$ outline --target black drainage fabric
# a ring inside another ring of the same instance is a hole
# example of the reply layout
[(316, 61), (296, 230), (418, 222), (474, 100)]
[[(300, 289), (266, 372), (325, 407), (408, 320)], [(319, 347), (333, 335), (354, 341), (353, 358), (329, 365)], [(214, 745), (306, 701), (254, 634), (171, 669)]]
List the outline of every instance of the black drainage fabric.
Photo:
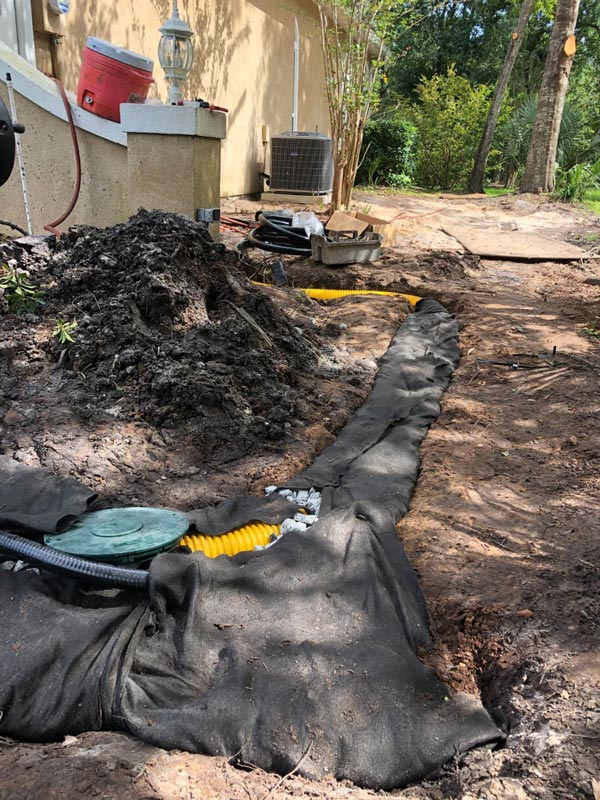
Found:
[(360, 499), (386, 506), (398, 520), (405, 514), (419, 470), (419, 446), (430, 425), (439, 416), (439, 401), (459, 360), (458, 336), (459, 324), (439, 303), (430, 298), (418, 302), (416, 313), (409, 315), (395, 336), (381, 361), (376, 381), (366, 402), (351, 418), (333, 443), (319, 455), (306, 471), (286, 484), (289, 488), (318, 488), (323, 494), (321, 513)]
[[(396, 360), (385, 358), (381, 370), (395, 381), (407, 365), (412, 376), (388, 395), (395, 408), (371, 438), (365, 433), (359, 447), (343, 446), (347, 467), (324, 481), (333, 509), (303, 534), (289, 534), (268, 550), (212, 559), (197, 554), (164, 554), (151, 563), (151, 598), (122, 592), (112, 596), (84, 592), (73, 583), (46, 575), (0, 572), (0, 735), (42, 742), (87, 730), (125, 730), (143, 740), (165, 748), (231, 756), (283, 774), (301, 762), (299, 773), (316, 778), (331, 774), (374, 789), (393, 789), (430, 774), (457, 754), (477, 745), (498, 742), (503, 736), (476, 698), (450, 692), (418, 658), (430, 645), (424, 599), (394, 527), (398, 514), (406, 507), (418, 465), (415, 448), (437, 411), (437, 402), (457, 359), (456, 324), (440, 306), (426, 308), (410, 318), (394, 341)], [(365, 462), (364, 458), (383, 443), (402, 452), (390, 457), (390, 478), (379, 472), (381, 461)], [(377, 465), (377, 502), (360, 497), (362, 480), (346, 480), (352, 469), (374, 487), (368, 463)], [(219, 508), (211, 516), (215, 531), (242, 507), (236, 504)], [(416, 357), (432, 368), (421, 386), (412, 367)], [(395, 487), (402, 463), (411, 471), (412, 478)], [(266, 512), (276, 514), (277, 503)]]
[(0, 529), (19, 531), (31, 531), (43, 534), (67, 529), (70, 523), (87, 510), (88, 506), (97, 496), (90, 490), (73, 479), (58, 477), (41, 469), (34, 469), (26, 467), (7, 456), (0, 455)]

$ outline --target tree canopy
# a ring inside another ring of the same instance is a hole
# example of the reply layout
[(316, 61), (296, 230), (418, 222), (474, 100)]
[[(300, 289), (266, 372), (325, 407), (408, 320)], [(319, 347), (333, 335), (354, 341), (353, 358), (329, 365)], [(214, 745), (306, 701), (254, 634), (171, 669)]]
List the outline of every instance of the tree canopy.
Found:
[[(385, 102), (392, 105), (399, 98), (416, 99), (420, 80), (447, 73), (449, 67), (472, 84), (494, 85), (502, 65), (508, 40), (519, 13), (521, 3), (517, 0), (477, 0), (468, 3), (455, 0), (419, 0), (410, 4), (413, 9), (412, 18), (419, 20), (415, 25), (397, 25), (391, 43), (392, 60), (389, 66)], [(539, 90), (554, 16), (555, 0), (537, 0), (509, 85), (508, 94), (511, 99), (520, 99)], [(582, 0), (577, 28), (578, 50), (570, 79), (569, 95), (598, 104), (600, 64), (600, 0)], [(400, 13), (407, 3), (399, 3)]]
[[(543, 135), (531, 136), (539, 97), (540, 109), (548, 105), (548, 67), (556, 58), (546, 59), (552, 42), (557, 58), (563, 47), (552, 34), (557, 11), (572, 0), (535, 0), (532, 13), (523, 0), (365, 0), (319, 0), (335, 161), (334, 205), (348, 205), (358, 165), (362, 164), (361, 174), (397, 186), (410, 177), (406, 164), (416, 164), (415, 178), (423, 188), (465, 189), (468, 185), (482, 187), (484, 177), (511, 186), (520, 184), (528, 149), (543, 139)], [(564, 83), (567, 93), (568, 124), (559, 126), (565, 100), (563, 95), (552, 126), (554, 144), (546, 159), (553, 174), (556, 160), (563, 171), (582, 163), (594, 166), (600, 132), (600, 0), (577, 0), (581, 12), (574, 15), (577, 50), (575, 59), (567, 59), (570, 75)], [(403, 124), (415, 125), (418, 135), (403, 139), (396, 164), (384, 157), (377, 141), (403, 129)], [(385, 120), (384, 128), (371, 127), (366, 145), (361, 148), (365, 123), (371, 118)], [(554, 179), (542, 183), (552, 187)], [(517, 36), (520, 46), (511, 45)], [(485, 142), (485, 159), (480, 143)], [(573, 163), (572, 153), (580, 154)], [(555, 144), (559, 129), (561, 141)]]
[[(563, 52), (562, 40), (551, 36), (557, 20), (571, 0), (534, 0), (533, 6), (520, 0), (476, 0), (468, 3), (457, 0), (404, 0), (388, 6), (392, 22), (387, 32), (387, 59), (376, 117), (398, 127), (403, 120), (416, 126), (418, 133), (416, 140), (411, 140), (412, 158), (417, 165), (415, 179), (422, 188), (449, 189), (480, 191), (484, 180), (519, 186), (529, 150), (543, 136), (531, 137), (539, 98), (544, 100), (539, 109), (548, 104), (548, 79), (545, 71)], [(577, 0), (580, 10), (574, 15), (577, 46), (575, 58), (568, 58), (569, 76), (562, 89), (569, 88), (564, 106), (564, 95), (555, 116), (564, 117), (562, 126), (558, 117), (552, 126), (554, 141), (560, 127), (559, 144), (545, 160), (564, 174), (582, 164), (594, 169), (600, 153), (600, 0)], [(361, 176), (370, 175), (386, 183), (382, 175), (406, 175), (404, 152), (397, 166), (390, 162), (383, 173), (375, 161), (377, 153), (372, 144), (370, 151), (363, 147)], [(554, 55), (547, 60), (551, 41)], [(544, 183), (552, 187), (553, 179)]]

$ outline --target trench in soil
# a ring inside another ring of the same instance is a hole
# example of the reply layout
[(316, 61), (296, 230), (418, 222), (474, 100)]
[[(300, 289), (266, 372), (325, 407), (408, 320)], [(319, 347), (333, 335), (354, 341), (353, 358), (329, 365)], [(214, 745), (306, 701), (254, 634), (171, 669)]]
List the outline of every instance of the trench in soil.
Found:
[[(503, 731), (509, 734), (521, 719), (522, 714), (515, 707), (512, 701), (513, 689), (521, 684), (525, 675), (531, 687), (535, 689), (535, 675), (540, 669), (534, 658), (518, 659), (514, 655), (506, 661), (501, 658), (502, 647), (490, 631), (489, 637), (481, 630), (474, 631), (472, 621), (462, 609), (440, 608), (441, 615), (432, 618), (435, 651), (460, 650), (462, 659), (468, 661), (470, 667), (458, 677), (438, 669), (439, 661), (437, 655), (422, 654), (423, 658), (436, 672), (441, 680), (458, 690), (479, 694), (482, 703)], [(352, 291), (371, 290), (396, 292), (434, 298), (458, 318), (465, 305), (464, 292), (445, 291), (404, 279), (387, 281), (383, 284), (371, 275), (365, 279), (356, 272), (317, 265), (304, 259), (289, 259), (286, 265), (289, 285), (299, 289), (313, 287)], [(242, 268), (249, 279), (270, 285), (271, 276), (269, 266), (258, 268), (256, 264), (247, 264), (242, 261)]]
[[(577, 330), (597, 315), (597, 305), (575, 302), (583, 277), (577, 267), (494, 265), (476, 276), (479, 267), (464, 256), (428, 254), (422, 276), (419, 264), (394, 276), (394, 262), (403, 263), (398, 253), (392, 253), (387, 263), (369, 268), (319, 269), (295, 259), (285, 261), (291, 286), (351, 289), (381, 289), (434, 297), (465, 324), (461, 337), (463, 357), (454, 385), (442, 400), (442, 414), (422, 445), (422, 470), (408, 514), (399, 525), (400, 536), (419, 577), (431, 613), (435, 652), (430, 663), (441, 679), (455, 689), (480, 694), (486, 707), (508, 731), (519, 730), (493, 762), (477, 752), (467, 754), (465, 772), (481, 781), (499, 775), (523, 782), (531, 796), (542, 797), (586, 797), (591, 797), (589, 743), (595, 729), (585, 727), (586, 713), (593, 725), (593, 681), (584, 670), (595, 640), (592, 586), (597, 585), (591, 518), (596, 508), (599, 439), (588, 421), (597, 404), (593, 373), (573, 369), (559, 377), (559, 390), (554, 398), (550, 378), (546, 389), (524, 374), (491, 368), (475, 369), (475, 358), (535, 347), (542, 350), (562, 338), (561, 346), (594, 360), (582, 346)], [(282, 474), (281, 448), (265, 453), (262, 466), (222, 462), (203, 497), (193, 487), (199, 476), (192, 471), (177, 484), (162, 479), (160, 466), (143, 484), (124, 480), (112, 494), (120, 502), (135, 493), (146, 503), (212, 503), (235, 491), (259, 492)], [(532, 475), (534, 500), (545, 504), (522, 526), (517, 505), (514, 531), (511, 516), (498, 516), (485, 531), (480, 520), (468, 527), (455, 509), (428, 508), (453, 466), (455, 433), (461, 432), (473, 456), (459, 473), (469, 486), (448, 485), (452, 502), (479, 508), (459, 493), (483, 493), (487, 506), (491, 491), (516, 487)], [(321, 408), (330, 418), (326, 427), (317, 423), (285, 467), (290, 475), (302, 468), (328, 443), (367, 394), (367, 379), (339, 414), (324, 411), (333, 399), (327, 396)], [(504, 430), (515, 414), (544, 423), (543, 447)], [(410, 798), (458, 796), (442, 781), (403, 791)], [(512, 270), (516, 281), (530, 281), (521, 294), (500, 284), (498, 274)], [(241, 265), (251, 279), (270, 283), (269, 267)], [(472, 306), (484, 298), (495, 317), (486, 327)], [(450, 580), (432, 562), (444, 562), (448, 545), (454, 549)], [(26, 434), (16, 448), (33, 448), (44, 457), (45, 443), (39, 439), (28, 445)], [(500, 566), (497, 575), (480, 560), (488, 556)], [(395, 301), (390, 298), (373, 306), (379, 315)], [(522, 608), (534, 610), (532, 620), (514, 616)], [(60, 469), (67, 447), (48, 466)], [(552, 404), (552, 417), (544, 417), (544, 405)], [(85, 482), (89, 470), (82, 467), (78, 477)], [(459, 584), (474, 575), (465, 591)], [(542, 458), (546, 475), (538, 476)], [(385, 322), (392, 329), (392, 311)], [(478, 548), (477, 533), (486, 549)], [(569, 541), (566, 553), (561, 537)]]

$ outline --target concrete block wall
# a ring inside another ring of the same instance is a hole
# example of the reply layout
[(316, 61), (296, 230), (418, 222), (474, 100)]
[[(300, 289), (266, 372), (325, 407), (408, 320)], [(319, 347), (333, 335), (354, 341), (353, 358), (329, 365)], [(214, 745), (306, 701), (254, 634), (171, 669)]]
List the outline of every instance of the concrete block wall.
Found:
[[(15, 97), (18, 120), (25, 125), (26, 131), (21, 138), (27, 184), (34, 229), (40, 233), (45, 224), (52, 222), (67, 208), (72, 195), (76, 175), (74, 154), (68, 124), (16, 92)], [(80, 196), (74, 211), (62, 228), (75, 224), (109, 225), (127, 218), (129, 209), (127, 195), (127, 149), (125, 145), (104, 139), (87, 131), (77, 129), (82, 167), (82, 176)], [(18, 166), (16, 162), (9, 182), (0, 187), (0, 216), (26, 228), (26, 218)], [(8, 104), (6, 86), (0, 81), (0, 97)]]

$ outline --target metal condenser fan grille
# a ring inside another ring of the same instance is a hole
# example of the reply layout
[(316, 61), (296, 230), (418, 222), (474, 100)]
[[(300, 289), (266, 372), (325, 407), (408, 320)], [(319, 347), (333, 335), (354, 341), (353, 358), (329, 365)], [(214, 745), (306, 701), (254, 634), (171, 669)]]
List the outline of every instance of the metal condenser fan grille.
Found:
[(288, 132), (272, 138), (271, 149), (271, 191), (288, 192), (303, 194), (326, 194), (332, 190), (333, 176), (332, 143), (330, 138), (323, 134), (306, 132)]

